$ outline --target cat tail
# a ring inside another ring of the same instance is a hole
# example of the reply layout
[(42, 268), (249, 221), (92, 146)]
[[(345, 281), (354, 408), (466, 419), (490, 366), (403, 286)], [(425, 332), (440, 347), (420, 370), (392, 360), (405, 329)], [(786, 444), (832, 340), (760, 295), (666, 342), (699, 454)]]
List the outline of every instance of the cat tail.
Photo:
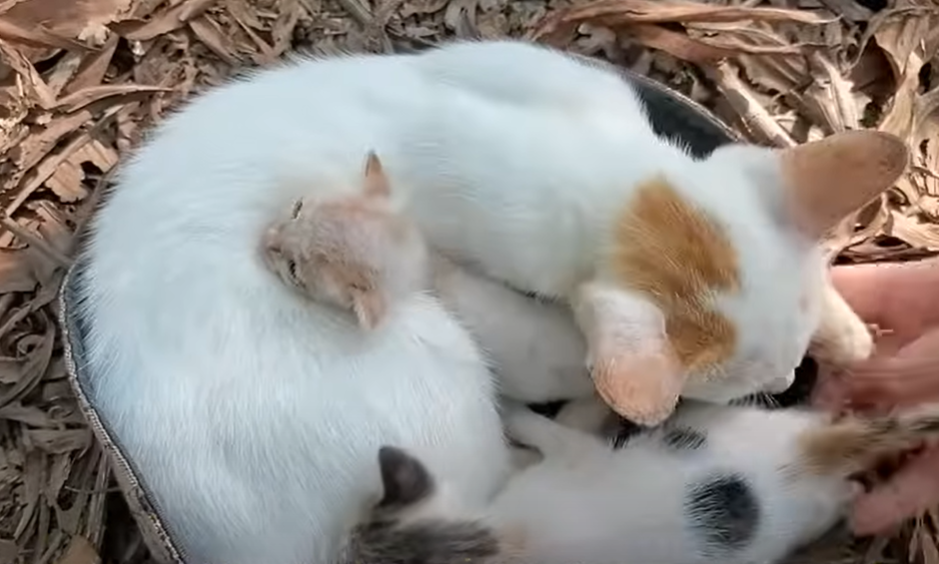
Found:
[(819, 474), (838, 474), (846, 476), (870, 469), (884, 458), (916, 447), (925, 442), (934, 442), (939, 439), (939, 404), (927, 404), (914, 409), (883, 416), (870, 417), (848, 416), (805, 432), (801, 438), (800, 466)]

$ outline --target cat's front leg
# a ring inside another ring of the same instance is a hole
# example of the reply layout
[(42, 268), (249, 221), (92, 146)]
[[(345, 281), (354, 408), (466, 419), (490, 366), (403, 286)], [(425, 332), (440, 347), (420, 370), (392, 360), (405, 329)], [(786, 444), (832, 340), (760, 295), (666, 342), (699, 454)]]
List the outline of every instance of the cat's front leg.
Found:
[(822, 284), (820, 300), (820, 322), (810, 342), (809, 352), (817, 360), (837, 366), (845, 366), (866, 360), (872, 355), (874, 348), (874, 341), (870, 330), (844, 299), (832, 283), (830, 276), (826, 271)]
[(555, 418), (556, 422), (561, 425), (594, 435), (598, 435), (602, 433), (612, 419), (616, 417), (615, 413), (596, 395), (572, 400), (562, 407)]
[(518, 404), (507, 408), (504, 415), (504, 422), (507, 434), (512, 438), (525, 445), (538, 449), (545, 458), (561, 457), (571, 460), (576, 460), (589, 457), (590, 453), (598, 449), (607, 449), (606, 445), (596, 437), (572, 428), (566, 427), (548, 418), (534, 412), (522, 405)]
[(434, 290), (441, 301), (471, 333), (474, 339), (490, 360), (494, 371), (498, 376), (500, 393), (515, 400), (532, 403), (587, 397), (594, 393), (594, 386), (583, 363), (586, 347), (583, 336), (566, 304), (545, 302), (525, 295), (467, 266), (455, 262), (435, 252), (432, 257)]

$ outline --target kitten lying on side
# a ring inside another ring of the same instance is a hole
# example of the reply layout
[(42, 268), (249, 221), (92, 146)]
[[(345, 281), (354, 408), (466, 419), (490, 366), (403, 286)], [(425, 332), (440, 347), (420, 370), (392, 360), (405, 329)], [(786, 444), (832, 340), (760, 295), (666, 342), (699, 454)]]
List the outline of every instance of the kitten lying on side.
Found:
[(520, 401), (532, 402), (591, 397), (594, 389), (582, 360), (587, 352), (584, 341), (569, 312), (560, 304), (539, 303), (493, 280), (472, 273), (429, 249), (417, 226), (397, 211), (391, 188), (378, 155), (371, 151), (367, 157), (361, 191), (329, 198), (305, 197), (292, 204), (290, 213), (274, 222), (263, 236), (262, 250), (266, 265), (286, 284), (307, 297), (353, 313), (361, 329), (375, 330), (410, 294), (432, 292), (465, 324), (499, 373), (501, 393)]
[(821, 536), (844, 516), (854, 487), (847, 477), (874, 464), (881, 455), (904, 449), (939, 433), (939, 405), (893, 417), (829, 421), (826, 415), (793, 409), (768, 411), (747, 407), (694, 403), (681, 407), (664, 426), (638, 436), (618, 450), (601, 438), (567, 428), (526, 410), (512, 410), (507, 418), (510, 435), (542, 451), (544, 460), (516, 474), (483, 514), (470, 514), (448, 504), (445, 492), (418, 460), (400, 449), (384, 446), (379, 454), (384, 496), (352, 536), (341, 563), (455, 564), (470, 561), (486, 564), (521, 562), (528, 564), (680, 564), (778, 562), (793, 551)]

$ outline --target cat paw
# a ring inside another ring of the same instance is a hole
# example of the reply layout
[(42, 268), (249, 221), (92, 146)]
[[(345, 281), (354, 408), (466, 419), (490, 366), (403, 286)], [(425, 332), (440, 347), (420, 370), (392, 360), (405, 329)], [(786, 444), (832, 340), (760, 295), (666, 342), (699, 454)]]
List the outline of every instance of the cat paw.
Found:
[(868, 326), (862, 323), (852, 324), (841, 332), (831, 335), (818, 334), (812, 344), (810, 352), (815, 359), (835, 366), (847, 366), (867, 360), (872, 356), (875, 347), (874, 334)]
[(591, 396), (584, 398), (577, 398), (569, 401), (558, 413), (555, 420), (559, 424), (591, 434), (599, 434), (607, 421), (613, 414), (609, 407), (597, 396)]

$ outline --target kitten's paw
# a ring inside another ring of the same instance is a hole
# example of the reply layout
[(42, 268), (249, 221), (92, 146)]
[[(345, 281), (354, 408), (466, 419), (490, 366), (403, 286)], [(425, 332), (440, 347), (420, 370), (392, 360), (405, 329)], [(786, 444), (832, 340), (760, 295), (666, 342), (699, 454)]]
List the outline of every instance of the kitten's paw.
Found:
[(614, 415), (610, 409), (599, 397), (592, 395), (585, 398), (579, 398), (569, 401), (559, 412), (555, 419), (558, 424), (592, 434), (599, 434), (610, 417)]

